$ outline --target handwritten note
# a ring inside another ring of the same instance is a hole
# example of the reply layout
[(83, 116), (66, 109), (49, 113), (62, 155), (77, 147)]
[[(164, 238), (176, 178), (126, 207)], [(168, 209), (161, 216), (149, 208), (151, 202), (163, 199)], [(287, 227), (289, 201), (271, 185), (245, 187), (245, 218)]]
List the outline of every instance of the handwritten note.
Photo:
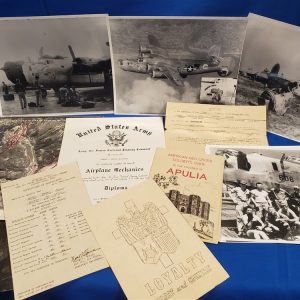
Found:
[(164, 193), (151, 179), (146, 181), (127, 190), (110, 199), (84, 211), (93, 232), (100, 244), (111, 267), (123, 289), (128, 299), (197, 299), (204, 294), (226, 279), (228, 275), (204, 244), (193, 231)]
[(80, 176), (80, 172), (77, 164), (70, 164), (16, 180), (1, 184), (6, 219), (6, 223), (12, 271), (15, 299), (23, 299), (77, 278), (104, 268), (108, 266), (101, 250), (91, 232), (88, 224), (82, 213), (82, 209), (88, 207), (90, 203), (85, 186)]
[(221, 105), (223, 106), (205, 104), (183, 103), (178, 103), (168, 102), (166, 114), (166, 129), (179, 129), (199, 131), (205, 131), (209, 130), (219, 132), (226, 132), (230, 133), (235, 132), (239, 132), (247, 134), (257, 133), (262, 133), (266, 135), (266, 106), (243, 106)]
[(260, 134), (250, 133), (246, 134), (237, 132), (231, 133), (208, 131), (202, 130), (204, 131), (199, 132), (184, 130), (167, 130), (165, 133), (165, 139), (166, 147), (172, 149), (181, 150), (185, 150), (190, 148), (196, 146), (200, 153), (205, 153), (205, 145), (210, 144), (230, 144), (237, 145), (235, 144), (244, 145), (268, 145), (267, 138), (265, 134)]
[(191, 103), (178, 103), (168, 102), (166, 113), (166, 144), (167, 148), (186, 149), (194, 145), (198, 146), (200, 151), (204, 153), (204, 145), (209, 144), (236, 144), (259, 145), (268, 145), (266, 134), (266, 106), (244, 106), (222, 105), (197, 104)]

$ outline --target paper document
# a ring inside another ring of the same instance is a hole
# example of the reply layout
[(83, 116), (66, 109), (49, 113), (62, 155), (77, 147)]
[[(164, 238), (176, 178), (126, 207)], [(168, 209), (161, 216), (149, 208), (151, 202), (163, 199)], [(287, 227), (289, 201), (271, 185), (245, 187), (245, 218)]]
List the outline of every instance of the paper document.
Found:
[(197, 299), (204, 294), (226, 279), (228, 275), (210, 252), (193, 231), (174, 206), (153, 180), (148, 180), (123, 192), (113, 198), (84, 211), (86, 217), (96, 238), (101, 246), (109, 263), (128, 299)]
[(72, 280), (104, 268), (108, 266), (101, 250), (92, 233), (82, 213), (82, 209), (91, 205), (89, 201), (87, 191), (81, 178), (79, 169), (76, 164), (70, 164), (47, 171), (5, 183), (1, 183), (6, 220), (6, 224), (9, 248), (13, 280), (14, 295), (16, 300), (26, 298)]
[(138, 183), (148, 178), (149, 172), (156, 147), (165, 147), (164, 135), (162, 119), (160, 117), (150, 118), (145, 118), (138, 117), (134, 118), (105, 118), (67, 119), (61, 150), (59, 157), (59, 164), (63, 164), (76, 161), (79, 165), (83, 179), (86, 184), (92, 203), (97, 203), (104, 199), (109, 198), (133, 185)]

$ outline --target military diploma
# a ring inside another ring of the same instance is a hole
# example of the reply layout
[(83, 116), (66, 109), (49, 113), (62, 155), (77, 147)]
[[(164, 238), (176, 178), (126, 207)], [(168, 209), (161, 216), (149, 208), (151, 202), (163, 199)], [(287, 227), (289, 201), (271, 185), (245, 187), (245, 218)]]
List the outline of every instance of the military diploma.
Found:
[(14, 295), (16, 300), (26, 298), (64, 283), (104, 268), (108, 266), (103, 254), (94, 237), (82, 213), (82, 209), (91, 205), (89, 201), (87, 191), (81, 178), (79, 169), (76, 164), (71, 164), (1, 184), (6, 220), (6, 224), (9, 248), (13, 280)]
[(229, 277), (227, 273), (182, 217), (178, 211), (153, 180), (146, 181), (119, 194), (112, 198), (84, 211), (87, 220), (109, 263), (128, 299), (197, 299)]
[(58, 164), (78, 161), (82, 176), (86, 184), (92, 203), (97, 203), (104, 199), (112, 197), (117, 193), (125, 190), (129, 187), (142, 181), (148, 177), (153, 157), (157, 147), (164, 147), (164, 132), (162, 119), (158, 117), (144, 118), (103, 118), (81, 119), (67, 119), (61, 150)]
[(149, 178), (153, 179), (183, 216), (201, 239), (207, 242), (216, 243), (220, 240), (221, 220), (222, 186), (223, 180), (224, 161), (223, 157), (218, 156), (201, 154), (193, 152), (190, 147), (188, 151), (175, 151), (168, 149), (157, 149), (151, 169)]

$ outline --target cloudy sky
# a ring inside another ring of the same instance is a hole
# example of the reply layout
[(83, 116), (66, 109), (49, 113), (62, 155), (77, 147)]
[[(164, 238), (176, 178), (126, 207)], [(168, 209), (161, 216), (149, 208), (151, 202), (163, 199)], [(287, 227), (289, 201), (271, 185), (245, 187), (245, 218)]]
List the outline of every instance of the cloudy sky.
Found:
[(246, 35), (241, 62), (241, 70), (246, 71), (250, 68), (254, 72), (262, 71), (266, 68), (271, 69), (274, 64), (279, 63), (280, 65), (280, 74), (282, 73), (288, 79), (300, 80), (300, 74), (299, 70), (300, 60), (300, 28), (277, 21), (254, 15), (250, 15)]
[[(95, 58), (109, 57), (109, 47), (105, 46), (108, 40), (108, 36), (105, 17), (94, 16), (92, 17), (53, 18), (47, 19), (32, 19), (4, 20), (0, 21), (0, 67), (2, 67), (6, 61), (16, 61), (21, 60), (28, 61), (29, 58), (34, 61), (38, 58), (39, 49), (44, 46), (44, 54), (59, 55), (71, 57), (68, 49), (68, 45), (72, 46), (76, 56), (81, 56)], [(0, 82), (7, 77), (0, 71)]]

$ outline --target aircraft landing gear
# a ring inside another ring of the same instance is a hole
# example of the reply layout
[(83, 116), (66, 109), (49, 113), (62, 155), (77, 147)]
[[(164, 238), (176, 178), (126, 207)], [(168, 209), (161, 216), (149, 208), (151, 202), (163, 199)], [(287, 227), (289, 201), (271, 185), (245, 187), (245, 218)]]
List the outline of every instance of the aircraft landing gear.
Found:
[(47, 90), (45, 89), (41, 89), (41, 95), (42, 99), (45, 99), (47, 96)]
[(59, 97), (59, 89), (57, 88), (55, 88), (53, 89), (56, 97)]

